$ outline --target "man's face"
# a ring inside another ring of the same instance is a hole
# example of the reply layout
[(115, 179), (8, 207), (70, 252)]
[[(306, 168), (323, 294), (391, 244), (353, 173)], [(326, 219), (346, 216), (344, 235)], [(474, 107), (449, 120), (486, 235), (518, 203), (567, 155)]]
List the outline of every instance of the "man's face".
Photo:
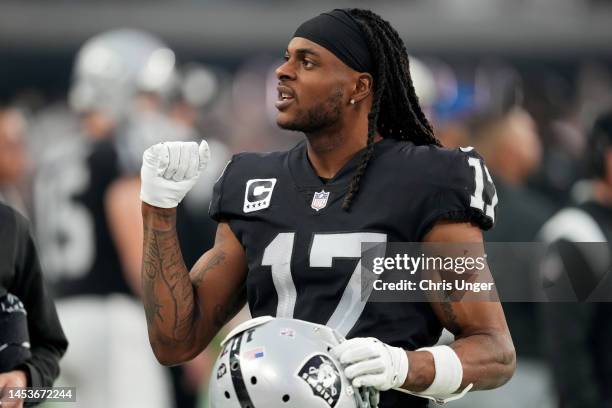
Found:
[(325, 48), (304, 38), (296, 37), (290, 41), (285, 56), (285, 63), (275, 70), (279, 80), (278, 95), (276, 106), (278, 110), (277, 121), (278, 126), (284, 129), (313, 133), (337, 125), (341, 122), (344, 111), (348, 101), (347, 95), (350, 89), (352, 77), (351, 69)]

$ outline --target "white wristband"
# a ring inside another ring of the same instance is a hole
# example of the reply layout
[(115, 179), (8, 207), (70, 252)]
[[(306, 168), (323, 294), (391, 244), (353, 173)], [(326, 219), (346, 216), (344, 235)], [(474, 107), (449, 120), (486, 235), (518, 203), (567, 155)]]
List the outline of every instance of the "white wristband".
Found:
[(415, 350), (418, 351), (426, 351), (432, 354), (434, 361), (435, 373), (433, 382), (426, 390), (419, 392), (408, 391), (400, 388), (394, 388), (395, 390), (430, 399), (438, 403), (444, 403), (461, 398), (472, 388), (473, 384), (469, 384), (461, 393), (454, 394), (459, 388), (463, 379), (463, 369), (460, 360), (454, 350), (450, 346), (440, 345), (442, 346), (426, 347)]
[(444, 345), (421, 348), (415, 351), (426, 351), (432, 354), (434, 360), (435, 374), (432, 384), (425, 390), (420, 393), (433, 396), (446, 396), (454, 393), (460, 387), (463, 376), (463, 369), (460, 360), (455, 352), (451, 347)]

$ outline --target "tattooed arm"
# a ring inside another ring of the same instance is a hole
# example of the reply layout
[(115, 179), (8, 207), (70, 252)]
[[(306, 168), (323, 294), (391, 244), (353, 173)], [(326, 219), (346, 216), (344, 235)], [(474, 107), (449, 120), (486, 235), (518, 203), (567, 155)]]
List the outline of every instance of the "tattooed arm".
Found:
[(227, 224), (220, 223), (217, 230), (214, 247), (203, 255), (190, 272), (186, 268), (181, 252), (176, 230), (176, 209), (162, 209), (143, 203), (142, 210), (144, 225), (144, 242), (142, 275), (143, 297), (151, 346), (158, 360), (165, 365), (177, 364), (190, 360), (203, 350), (226, 322), (234, 316), (245, 303), (245, 283), (247, 267), (244, 250)]
[[(500, 302), (473, 302), (447, 302), (431, 303), (432, 308), (445, 328), (455, 335), (455, 341), (450, 345), (459, 357), (463, 368), (462, 389), (470, 383), (474, 384), (474, 390), (490, 389), (501, 386), (511, 378), (515, 368), (515, 351)], [(433, 357), (429, 352), (408, 352), (410, 367), (408, 377), (402, 387), (414, 391), (423, 391), (433, 382), (435, 371)], [(424, 239), (428, 242), (482, 242), (482, 234), (479, 228), (467, 223), (445, 223), (437, 223)]]

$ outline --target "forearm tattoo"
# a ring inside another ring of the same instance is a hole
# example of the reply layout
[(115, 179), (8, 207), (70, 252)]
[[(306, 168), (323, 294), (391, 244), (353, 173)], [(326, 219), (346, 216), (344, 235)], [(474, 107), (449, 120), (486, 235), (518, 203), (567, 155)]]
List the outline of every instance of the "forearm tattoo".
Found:
[(446, 301), (442, 301), (441, 306), (444, 317), (444, 326), (450, 331), (454, 334), (458, 334), (461, 328), (457, 321), (457, 317), (454, 311), (450, 302)]
[[(154, 222), (145, 222), (144, 235), (143, 268), (142, 272), (143, 300), (149, 331), (155, 334), (155, 339), (182, 342), (192, 335), (192, 331), (196, 305), (194, 297), (193, 287), (181, 253), (175, 226), (164, 228), (158, 228), (154, 226)], [(170, 217), (170, 215), (155, 214), (154, 217)]]
[(195, 274), (193, 279), (193, 283), (196, 288), (200, 286), (205, 274), (211, 269), (219, 265), (226, 259), (226, 254), (222, 251), (218, 251), (203, 267), (197, 270)]

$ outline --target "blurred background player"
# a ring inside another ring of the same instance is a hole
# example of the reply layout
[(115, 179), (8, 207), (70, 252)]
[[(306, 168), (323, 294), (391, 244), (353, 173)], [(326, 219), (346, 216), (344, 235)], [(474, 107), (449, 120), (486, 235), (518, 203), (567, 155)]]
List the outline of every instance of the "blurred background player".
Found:
[[(486, 242), (511, 243), (532, 242), (537, 239), (538, 231), (554, 212), (554, 207), (546, 198), (529, 186), (530, 177), (540, 168), (542, 147), (537, 127), (531, 115), (520, 106), (515, 105), (498, 112), (481, 113), (470, 119), (466, 125), (469, 135), (468, 143), (476, 148), (485, 159), (490, 172), (495, 181), (499, 200), (497, 208), (497, 220), (495, 228), (485, 233)], [(507, 407), (534, 405), (540, 408), (553, 407), (551, 373), (544, 359), (542, 347), (542, 335), (538, 318), (539, 304), (532, 302), (509, 302), (504, 304), (504, 310), (513, 340), (522, 346), (517, 350), (517, 369), (513, 377), (506, 386), (488, 393), (471, 393), (463, 400), (456, 402), (457, 407), (490, 406)], [(531, 289), (531, 275), (537, 266), (537, 261), (523, 256), (519, 253), (513, 254), (517, 261), (511, 265), (498, 264), (494, 271), (496, 284), (503, 289), (504, 299), (522, 299)]]
[[(171, 82), (175, 63), (172, 51), (150, 34), (132, 30), (119, 30), (100, 34), (84, 44), (76, 59), (69, 103), (80, 119), (80, 134), (54, 146), (41, 161), (35, 181), (36, 219), (42, 245), (42, 255), (57, 294), (59, 315), (72, 346), (62, 365), (62, 384), (76, 386), (79, 394), (76, 404), (81, 407), (129, 406), (136, 407), (168, 407), (170, 403), (169, 383), (165, 371), (153, 360), (142, 319), (142, 308), (136, 297), (140, 291), (139, 265), (141, 250), (137, 244), (139, 219), (131, 216), (132, 199), (123, 177), (129, 170), (130, 152), (138, 148), (138, 138), (152, 137), (146, 130), (162, 127), (161, 131), (171, 128), (161, 115), (156, 114), (158, 99)], [(139, 133), (125, 131), (129, 119), (135, 116)]]
[(546, 354), (554, 376), (555, 387), (561, 408), (586, 407), (612, 407), (612, 358), (609, 347), (612, 342), (612, 304), (609, 297), (612, 289), (612, 113), (608, 112), (598, 118), (593, 127), (588, 142), (588, 179), (576, 185), (573, 203), (559, 212), (542, 227), (541, 237), (552, 245), (548, 261), (543, 267), (541, 279), (557, 282), (568, 279), (572, 294), (571, 303), (543, 303), (542, 320), (545, 334)]
[(528, 185), (529, 179), (541, 166), (542, 146), (535, 122), (529, 113), (520, 107), (514, 107), (505, 113), (474, 120), (470, 130), (471, 142), (480, 151), (487, 161), (489, 169), (497, 184), (498, 195), (509, 198), (499, 208), (500, 213), (507, 215), (504, 220), (500, 219), (495, 229), (485, 234), (489, 241), (508, 242), (530, 242), (534, 239), (539, 229), (552, 213), (553, 209), (550, 203)]

